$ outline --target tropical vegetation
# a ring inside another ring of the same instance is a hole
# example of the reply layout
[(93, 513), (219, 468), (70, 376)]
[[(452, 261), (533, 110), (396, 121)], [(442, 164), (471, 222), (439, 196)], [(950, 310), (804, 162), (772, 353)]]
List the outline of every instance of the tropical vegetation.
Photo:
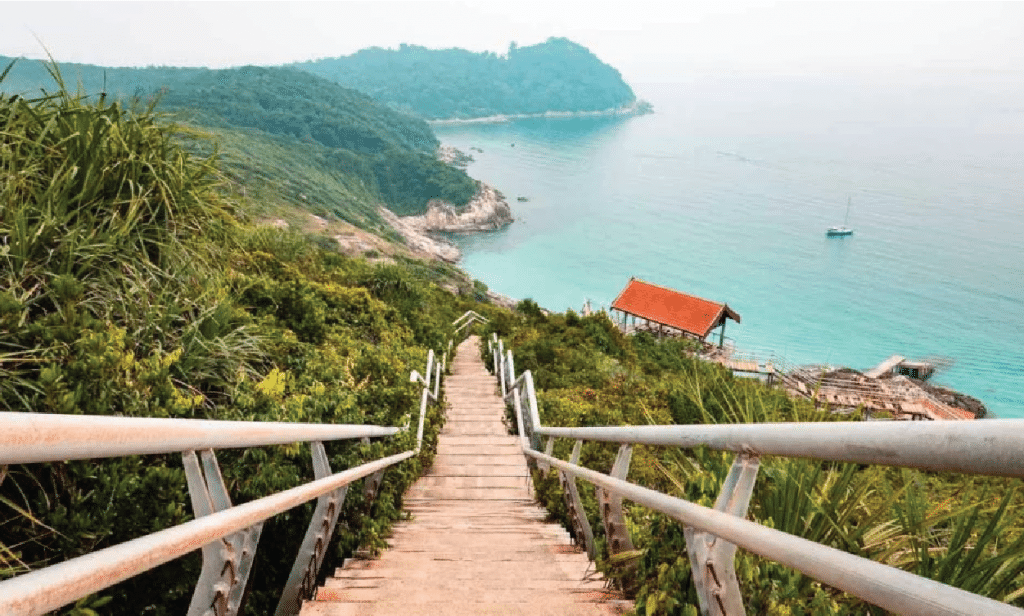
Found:
[[(1024, 500), (1016, 481), (786, 458), (763, 458), (748, 517), (764, 525), (1018, 606), (1024, 606)], [(583, 426), (800, 421), (849, 421), (753, 380), (734, 377), (726, 368), (696, 359), (694, 343), (683, 340), (658, 340), (645, 333), (627, 337), (602, 313), (585, 317), (572, 313), (548, 314), (526, 299), (514, 315), (498, 316), (489, 326), (514, 352), (516, 371), (531, 370), (536, 380), (541, 421), (548, 426)], [(636, 551), (609, 555), (594, 492), (580, 485), (580, 493), (600, 548), (599, 567), (636, 600), (637, 614), (694, 616), (699, 613), (682, 526), (667, 516), (627, 503), (628, 525)], [(776, 563), (739, 550), (735, 565), (748, 614), (880, 614), (885, 612)], [(700, 448), (691, 450), (637, 446), (627, 480), (709, 507), (713, 505), (732, 462), (732, 455)], [(556, 472), (533, 472), (538, 498), (572, 531)], [(610, 471), (617, 450), (613, 444), (587, 443), (582, 448), (581, 465), (604, 472)], [(556, 440), (554, 455), (566, 460), (574, 443)]]
[[(8, 86), (9, 66), (0, 83), (0, 192), (0, 411), (403, 425), (417, 409), (418, 395), (407, 375), (454, 334), (450, 322), (468, 308), (482, 312), (515, 352), (517, 367), (536, 374), (543, 423), (562, 426), (842, 420), (693, 357), (690, 342), (623, 335), (604, 315), (549, 314), (527, 299), (514, 313), (480, 303), (487, 288), (449, 266), (390, 255), (344, 256), (330, 235), (305, 235), (299, 222), (314, 215), (395, 238), (377, 208), (415, 212), (427, 197), (465, 195), (468, 178), (431, 163), (435, 139), (422, 122), (405, 119), (363, 97), (316, 78), (281, 69), (241, 69), (225, 72), (182, 69), (117, 69), (110, 76), (128, 96), (89, 87), (74, 95), (54, 69), (55, 93)], [(1024, 510), (1017, 484), (1005, 480), (786, 459), (764, 459), (749, 516), (760, 523), (1014, 604), (1024, 606)], [(190, 520), (185, 477), (177, 455), (0, 467), (0, 579)], [(664, 516), (629, 505), (629, 525), (636, 552), (601, 556), (600, 568), (636, 600), (641, 614), (697, 614), (681, 526)], [(749, 614), (860, 614), (879, 610), (769, 561), (740, 552), (736, 564)], [(389, 472), (375, 501), (350, 490), (324, 570), (361, 545), (376, 550), (400, 510), (403, 491), (427, 464), (443, 418), (435, 406), (429, 416), (422, 455)], [(169, 563), (64, 610), (75, 614), (180, 614), (187, 604), (201, 563), (197, 554)], [(637, 447), (628, 479), (706, 505), (713, 503), (731, 460), (723, 453)], [(313, 476), (308, 446), (288, 446), (217, 452), (233, 501), (239, 504), (301, 483)], [(263, 615), (273, 608), (312, 509), (311, 504), (271, 519), (264, 528), (246, 613)], [(332, 468), (342, 468), (412, 447), (408, 431), (393, 439), (328, 445)], [(566, 517), (560, 486), (552, 473), (534, 473), (538, 496), (556, 517)], [(583, 465), (608, 470), (615, 448), (593, 444), (583, 447)], [(162, 98), (152, 98), (148, 70), (170, 83)], [(581, 490), (589, 518), (598, 521), (593, 490)], [(257, 224), (268, 219), (288, 221), (288, 230)], [(567, 458), (570, 443), (560, 442), (554, 453)]]
[[(155, 417), (403, 425), (418, 411), (418, 387), (409, 381), (410, 370), (423, 367), (429, 349), (442, 349), (453, 333), (450, 322), (465, 309), (492, 310), (473, 299), (473, 283), (449, 266), (396, 259), (378, 263), (344, 256), (329, 244), (296, 231), (249, 224), (253, 197), (224, 173), (214, 147), (193, 127), (168, 123), (154, 108), (102, 96), (87, 99), (70, 93), (55, 70), (56, 93), (36, 96), (0, 95), (0, 411)], [(0, 579), (148, 534), (191, 519), (186, 482), (178, 454), (2, 467), (0, 475)], [(350, 489), (325, 569), (359, 546), (380, 549), (386, 529), (399, 515), (403, 491), (430, 460), (442, 416), (431, 407), (422, 455), (388, 471), (375, 501)], [(197, 552), (113, 587), (68, 609), (75, 614), (181, 614), (186, 608), (201, 564)], [(217, 451), (232, 500), (238, 504), (303, 483), (313, 477), (308, 445)], [(272, 609), (301, 541), (312, 504), (270, 519), (264, 527), (246, 612), (263, 615)], [(327, 444), (332, 468), (341, 469), (414, 447), (413, 432), (384, 440)], [(465, 296), (454, 295), (440, 286), (465, 289)], [(267, 184), (285, 182), (281, 175), (263, 178)]]
[(565, 38), (551, 38), (541, 44), (520, 47), (513, 42), (504, 56), (489, 52), (476, 53), (462, 49), (433, 49), (403, 44), (397, 49), (368, 48), (347, 56), (296, 63), (291, 66), (363, 92), (384, 103), (428, 119), (451, 119), (553, 112), (590, 112), (625, 107), (638, 103), (635, 94), (616, 69), (604, 63), (586, 48)]
[[(360, 227), (382, 232), (384, 223), (375, 209), (381, 205), (400, 215), (423, 214), (432, 200), (439, 199), (459, 207), (468, 204), (479, 185), (462, 170), (437, 161), (435, 154), (439, 142), (425, 121), (391, 109), (361, 93), (313, 75), (289, 68), (244, 67), (218, 70), (199, 68), (107, 68), (89, 65), (57, 65), (90, 100), (155, 102), (159, 111), (176, 112), (179, 121), (202, 126), (207, 130), (243, 133), (271, 143), (268, 149), (292, 148), (296, 163), (315, 167), (333, 183), (345, 185), (345, 192), (357, 194), (341, 204), (327, 199), (321, 206)], [(44, 63), (24, 60), (14, 64), (3, 87), (4, 91), (31, 97), (51, 86), (51, 79)], [(261, 157), (242, 156), (238, 163), (244, 167), (262, 164)], [(321, 182), (313, 182), (308, 191), (296, 190), (297, 195), (316, 191)]]

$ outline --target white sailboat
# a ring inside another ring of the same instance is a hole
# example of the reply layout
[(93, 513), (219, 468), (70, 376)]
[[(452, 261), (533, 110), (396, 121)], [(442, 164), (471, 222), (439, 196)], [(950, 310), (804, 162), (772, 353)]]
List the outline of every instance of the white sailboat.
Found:
[(853, 234), (853, 230), (847, 226), (848, 222), (851, 200), (848, 196), (848, 205), (843, 226), (834, 226), (829, 228), (826, 233), (827, 237), (848, 236)]

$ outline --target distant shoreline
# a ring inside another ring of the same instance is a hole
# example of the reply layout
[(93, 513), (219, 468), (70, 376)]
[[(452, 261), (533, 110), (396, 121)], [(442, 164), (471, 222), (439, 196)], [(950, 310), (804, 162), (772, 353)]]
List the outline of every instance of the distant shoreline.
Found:
[(644, 115), (654, 113), (653, 107), (648, 101), (638, 100), (631, 104), (603, 110), (589, 111), (551, 111), (529, 114), (502, 114), (472, 118), (459, 118), (432, 120), (427, 120), (428, 124), (433, 125), (477, 124), (482, 123), (501, 123), (524, 119), (563, 119), (576, 118)]

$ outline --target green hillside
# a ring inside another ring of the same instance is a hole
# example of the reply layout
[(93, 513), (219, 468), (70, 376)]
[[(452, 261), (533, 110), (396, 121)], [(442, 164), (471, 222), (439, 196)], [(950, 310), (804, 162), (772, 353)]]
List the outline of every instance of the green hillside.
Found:
[(601, 61), (586, 48), (564, 38), (550, 38), (544, 43), (524, 47), (510, 46), (507, 54), (477, 53), (461, 49), (434, 50), (412, 45), (403, 45), (398, 49), (369, 48), (348, 56), (297, 63), (292, 66), (366, 93), (384, 103), (429, 119), (470, 118), (506, 114), (531, 114), (551, 111), (566, 112), (599, 111), (636, 104), (636, 96), (617, 70)]
[[(276, 155), (290, 149), (310, 172), (288, 179), (290, 183), (307, 185), (306, 195), (320, 191), (324, 183), (344, 185), (346, 193), (356, 193), (356, 198), (326, 199), (317, 207), (369, 230), (380, 231), (382, 222), (370, 203), (381, 203), (399, 215), (423, 213), (431, 199), (441, 199), (459, 206), (467, 204), (478, 185), (462, 171), (435, 160), (434, 154), (439, 142), (425, 121), (391, 110), (363, 94), (309, 74), (290, 69), (250, 67), (219, 70), (184, 68), (114, 68), (64, 64), (57, 66), (70, 88), (78, 87), (93, 101), (104, 91), (109, 99), (158, 101), (158, 110), (175, 113), (177, 118), (220, 134), (246, 129), (259, 141), (273, 142), (265, 148), (276, 165), (295, 166)], [(31, 96), (56, 88), (44, 62), (20, 60), (13, 66), (0, 91)], [(267, 166), (270, 162), (257, 156), (231, 156), (242, 166)], [(229, 139), (243, 150), (253, 150), (244, 140)]]
[[(450, 322), (469, 307), (492, 315), (495, 309), (474, 301), (471, 282), (450, 266), (399, 259), (384, 265), (346, 256), (297, 231), (247, 225), (255, 208), (288, 207), (283, 199), (300, 190), (325, 201), (343, 194), (356, 206), (368, 193), (341, 181), (318, 189), (313, 171), (343, 149), (307, 146), (307, 161), (294, 138), (271, 138), (264, 132), (222, 128), (214, 130), (227, 153), (222, 158), (204, 155), (215, 147), (195, 132), (172, 125), (144, 108), (126, 109), (119, 101), (87, 102), (62, 91), (42, 99), (0, 96), (0, 410), (74, 414), (401, 425), (418, 409), (419, 389), (408, 380), (411, 369), (423, 369), (428, 349), (442, 349), (453, 332)], [(0, 579), (110, 546), (192, 519), (180, 454), (0, 468)], [(432, 407), (423, 454), (388, 472), (380, 496), (372, 503), (352, 489), (324, 570), (360, 545), (378, 549), (387, 528), (400, 512), (403, 491), (429, 462), (442, 417)], [(167, 564), (107, 590), (62, 614), (180, 614), (185, 612), (200, 566), (197, 554)], [(297, 485), (314, 477), (308, 445), (217, 451), (231, 497), (237, 504)], [(312, 508), (308, 505), (269, 520), (264, 529), (246, 614), (269, 614), (286, 579)], [(413, 447), (414, 432), (370, 444), (346, 442), (327, 445), (333, 467), (341, 469)], [(466, 295), (455, 295), (441, 287), (465, 287)]]

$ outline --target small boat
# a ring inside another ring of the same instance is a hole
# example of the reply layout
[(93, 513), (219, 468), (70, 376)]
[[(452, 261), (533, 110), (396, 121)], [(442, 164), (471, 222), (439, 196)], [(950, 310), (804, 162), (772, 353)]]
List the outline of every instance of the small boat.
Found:
[(843, 226), (836, 226), (830, 227), (826, 232), (826, 236), (831, 237), (848, 236), (853, 234), (853, 230), (847, 226), (851, 202), (848, 196), (848, 206)]

